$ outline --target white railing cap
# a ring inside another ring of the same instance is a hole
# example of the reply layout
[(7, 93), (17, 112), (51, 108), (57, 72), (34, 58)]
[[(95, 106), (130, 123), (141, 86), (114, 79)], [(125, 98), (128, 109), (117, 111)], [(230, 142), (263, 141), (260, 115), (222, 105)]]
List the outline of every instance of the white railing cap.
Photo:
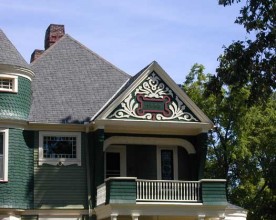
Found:
[(137, 180), (137, 177), (108, 177), (110, 178), (106, 178), (105, 181), (105, 182), (111, 180)]
[(226, 179), (200, 179), (202, 180), (198, 180), (201, 182), (226, 182)]

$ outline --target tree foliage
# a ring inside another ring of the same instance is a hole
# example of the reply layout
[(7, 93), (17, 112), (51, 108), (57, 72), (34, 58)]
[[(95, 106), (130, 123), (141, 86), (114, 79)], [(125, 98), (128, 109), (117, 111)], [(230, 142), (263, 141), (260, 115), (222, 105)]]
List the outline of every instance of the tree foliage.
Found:
[(276, 132), (276, 57), (275, 53), (276, 43), (276, 2), (272, 0), (248, 0), (244, 2), (240, 0), (219, 0), (219, 4), (227, 6), (237, 3), (241, 4), (240, 14), (234, 22), (243, 26), (247, 33), (247, 39), (235, 41), (227, 47), (224, 47), (224, 52), (219, 58), (219, 64), (216, 74), (204, 74), (204, 65), (194, 64), (183, 85), (184, 90), (215, 123), (216, 128), (209, 132), (208, 148), (205, 178), (223, 178), (227, 179), (228, 200), (232, 203), (248, 209), (248, 219), (276, 219), (275, 213), (276, 207), (276, 166), (275, 162)]
[[(243, 25), (249, 36), (247, 40), (239, 40), (224, 48), (224, 53), (219, 58), (220, 65), (217, 69), (217, 76), (210, 81), (209, 87), (213, 89), (216, 88), (216, 92), (221, 91), (216, 87), (220, 87), (225, 84), (233, 86), (233, 88), (238, 90), (245, 85), (249, 85), (251, 91), (247, 101), (250, 104), (262, 101), (266, 101), (276, 87), (276, 58), (275, 54), (276, 42), (276, 4), (274, 0), (247, 0), (245, 4), (240, 11), (240, 16), (236, 19), (235, 23)], [(241, 2), (241, 0), (219, 0), (219, 4), (226, 6)]]
[(214, 122), (217, 127), (209, 132), (207, 161), (206, 166), (205, 178), (224, 178), (228, 180), (228, 198), (230, 202), (241, 206), (249, 210), (249, 219), (273, 219), (273, 211), (275, 208), (275, 157), (276, 135), (276, 101), (275, 96), (270, 96), (266, 105), (254, 105), (250, 106), (246, 104), (246, 100), (250, 97), (250, 86), (245, 85), (238, 90), (233, 86), (225, 85), (222, 87), (220, 93), (210, 93), (208, 86), (213, 77), (211, 74), (204, 74), (204, 65), (194, 64), (183, 85), (183, 89)]
[(276, 188), (276, 157), (275, 153), (276, 139), (276, 104), (275, 93), (273, 98), (273, 96), (269, 98), (265, 107), (259, 105), (250, 107), (239, 124), (238, 131), (237, 141), (240, 152), (239, 157), (236, 162), (237, 164), (235, 171), (235, 183), (239, 183), (232, 190), (230, 199), (235, 203), (239, 202), (240, 205), (250, 210), (249, 215), (249, 219), (276, 219), (275, 208), (276, 210), (276, 198), (275, 194)]

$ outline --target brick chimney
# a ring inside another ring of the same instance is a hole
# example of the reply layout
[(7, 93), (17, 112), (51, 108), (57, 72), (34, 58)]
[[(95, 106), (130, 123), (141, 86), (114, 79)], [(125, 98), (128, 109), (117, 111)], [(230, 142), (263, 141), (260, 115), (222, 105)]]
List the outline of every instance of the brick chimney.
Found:
[(64, 25), (50, 24), (46, 31), (45, 38), (45, 50), (46, 50), (61, 38), (65, 33)]
[(52, 24), (50, 24), (46, 31), (45, 36), (45, 40), (44, 44), (45, 50), (43, 50), (35, 49), (31, 56), (31, 58), (30, 62), (32, 62), (43, 54), (44, 51), (46, 50), (61, 38), (65, 34), (65, 30), (64, 25)]
[(31, 63), (38, 58), (43, 54), (44, 50), (35, 49), (32, 54), (31, 57), (30, 63), (31, 61)]

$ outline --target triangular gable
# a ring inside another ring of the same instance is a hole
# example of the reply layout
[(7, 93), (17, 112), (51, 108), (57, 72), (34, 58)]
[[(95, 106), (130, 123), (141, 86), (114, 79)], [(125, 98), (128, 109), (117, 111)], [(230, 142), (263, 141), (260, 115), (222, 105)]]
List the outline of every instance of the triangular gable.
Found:
[(152, 121), (161, 122), (170, 121), (182, 123), (184, 122), (207, 123), (211, 125), (213, 124), (208, 118), (170, 77), (168, 75), (159, 65), (156, 61), (155, 61), (137, 75), (133, 77), (136, 79), (132, 81), (124, 91), (118, 92), (120, 93), (102, 113), (96, 119), (119, 120), (127, 120)]

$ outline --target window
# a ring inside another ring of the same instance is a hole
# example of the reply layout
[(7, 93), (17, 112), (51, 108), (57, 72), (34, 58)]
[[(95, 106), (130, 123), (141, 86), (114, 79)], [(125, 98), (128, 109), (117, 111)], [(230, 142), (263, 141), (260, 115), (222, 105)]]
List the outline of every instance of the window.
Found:
[(161, 149), (161, 156), (160, 154), (161, 160), (161, 179), (164, 180), (174, 180), (174, 172), (173, 155), (173, 150), (163, 149)]
[(126, 176), (126, 151), (125, 146), (114, 145), (110, 145), (105, 154), (105, 178), (114, 177)]
[(39, 137), (39, 165), (42, 165), (44, 163), (55, 165), (67, 165), (76, 164), (81, 165), (81, 134), (77, 132), (40, 132)]
[(177, 147), (173, 146), (171, 147), (157, 147), (157, 175), (158, 179), (163, 180), (177, 180), (178, 178), (178, 164)]
[(9, 141), (8, 138), (9, 134), (8, 133), (8, 129), (0, 129), (0, 181), (8, 181), (8, 145)]
[(9, 75), (0, 75), (0, 91), (3, 92), (12, 92), (17, 93), (18, 91), (18, 78), (17, 76)]

